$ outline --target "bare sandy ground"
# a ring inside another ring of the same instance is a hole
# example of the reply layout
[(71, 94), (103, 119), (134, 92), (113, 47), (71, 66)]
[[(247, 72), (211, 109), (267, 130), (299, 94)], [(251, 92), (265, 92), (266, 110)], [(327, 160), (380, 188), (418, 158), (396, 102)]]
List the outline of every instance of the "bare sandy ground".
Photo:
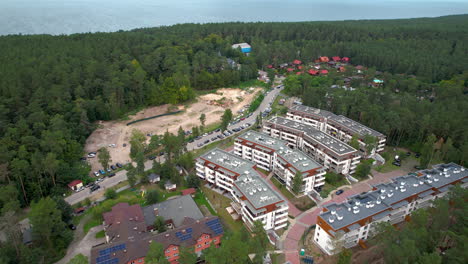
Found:
[[(156, 115), (167, 113), (172, 105), (164, 105), (145, 109), (130, 117), (130, 120), (120, 121), (98, 121), (99, 127), (87, 139), (85, 147), (85, 152), (97, 151), (100, 147), (108, 147), (111, 157), (113, 163), (119, 162), (126, 163), (130, 161), (129, 155), (130, 149), (129, 140), (133, 129), (137, 129), (141, 131), (145, 134), (157, 134), (162, 135), (166, 130), (175, 134), (180, 126), (185, 130), (191, 130), (192, 127), (201, 125), (199, 118), (203, 112), (206, 116), (205, 126), (220, 121), (221, 116), (226, 108), (230, 108), (234, 115), (246, 105), (251, 103), (257, 93), (262, 89), (257, 87), (245, 90), (224, 88), (219, 90), (213, 94), (208, 94), (198, 97), (196, 102), (187, 106), (181, 105), (175, 106), (180, 110), (185, 111), (176, 115), (166, 116), (137, 123), (127, 126), (126, 124), (131, 121)], [(89, 162), (92, 167), (92, 171), (96, 171), (102, 167), (99, 163), (97, 157), (89, 159)], [(108, 146), (115, 143), (115, 147)], [(176, 109), (170, 109), (171, 112)]]

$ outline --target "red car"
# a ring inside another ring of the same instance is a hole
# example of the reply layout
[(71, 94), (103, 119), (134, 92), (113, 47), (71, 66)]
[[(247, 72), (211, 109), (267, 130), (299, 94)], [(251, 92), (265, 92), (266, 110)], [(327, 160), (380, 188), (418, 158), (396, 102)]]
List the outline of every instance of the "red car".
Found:
[(241, 121), (245, 120), (245, 117), (243, 117), (240, 119)]

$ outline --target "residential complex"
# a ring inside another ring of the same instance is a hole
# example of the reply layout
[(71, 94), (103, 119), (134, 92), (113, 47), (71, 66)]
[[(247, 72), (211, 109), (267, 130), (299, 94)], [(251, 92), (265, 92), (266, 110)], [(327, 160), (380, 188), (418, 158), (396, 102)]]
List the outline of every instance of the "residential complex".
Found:
[[(166, 258), (170, 263), (178, 263), (180, 247), (192, 247), (197, 255), (201, 255), (202, 250), (214, 245), (219, 245), (224, 232), (222, 226), (218, 217), (204, 217), (190, 196), (183, 196), (176, 199), (169, 200), (153, 207), (147, 207), (143, 210), (138, 204), (134, 205), (130, 205), (126, 203), (120, 203), (114, 206), (111, 212), (103, 213), (104, 221), (104, 227), (106, 238), (106, 243), (98, 245), (92, 248), (91, 253), (91, 264), (119, 264), (144, 263), (151, 243), (158, 243), (162, 244)], [(164, 217), (169, 230), (161, 233), (155, 233), (148, 231), (151, 229), (153, 216), (160, 215), (159, 210)], [(171, 208), (162, 209), (168, 205), (166, 202), (171, 202)], [(173, 207), (180, 203), (183, 203), (182, 207)], [(194, 208), (186, 208), (193, 203)], [(188, 216), (188, 215), (195, 216), (196, 219)], [(149, 221), (151, 225), (146, 225)], [(166, 220), (166, 216), (170, 218)]]
[(312, 126), (296, 121), (280, 117), (273, 117), (272, 119), (263, 122), (263, 132), (273, 137), (286, 141), (288, 146), (302, 150), (315, 160), (326, 168), (338, 173), (346, 175), (353, 174), (357, 165), (360, 161), (360, 156), (357, 150), (345, 143), (327, 134)]
[(353, 136), (357, 136), (358, 139), (361, 146), (360, 149), (362, 152), (366, 152), (365, 143), (364, 143), (366, 136), (371, 136), (377, 139), (375, 146), (370, 154), (383, 151), (385, 146), (386, 138), (383, 134), (365, 126), (353, 120), (341, 115), (336, 115), (328, 111), (300, 105), (295, 105), (290, 108), (287, 114), (287, 118), (293, 120), (309, 125), (338, 139), (344, 142), (349, 142)]
[(204, 154), (196, 159), (196, 170), (197, 176), (207, 181), (213, 188), (228, 192), (233, 198), (232, 208), (240, 215), (248, 228), (252, 228), (255, 221), (261, 221), (266, 230), (276, 230), (285, 227), (287, 223), (288, 209), (287, 201), (270, 186), (257, 172), (255, 163), (241, 158), (235, 155), (219, 149), (214, 149)]
[(293, 179), (297, 172), (301, 173), (303, 180), (303, 185), (300, 192), (306, 194), (310, 193), (315, 188), (319, 188), (325, 184), (325, 180), (324, 176), (326, 172), (324, 168), (314, 160), (301, 151), (290, 149), (285, 141), (272, 137), (268, 135), (251, 130), (244, 133), (235, 139), (235, 144), (234, 153), (243, 158), (254, 162), (260, 168), (269, 171), (273, 171), (275, 176), (291, 191), (293, 183)]
[(334, 254), (336, 244), (342, 244), (346, 249), (362, 243), (375, 233), (375, 224), (381, 222), (388, 222), (393, 225), (409, 219), (412, 212), (417, 209), (432, 206), (432, 201), (447, 194), (450, 187), (459, 183), (465, 188), (468, 184), (468, 171), (462, 166), (451, 163), (435, 165), (432, 169), (423, 170), (393, 179), (391, 183), (376, 184), (370, 192), (348, 197), (345, 202), (338, 204), (334, 203), (324, 206), (323, 211), (317, 218), (317, 224), (314, 236), (314, 241), (326, 254)]

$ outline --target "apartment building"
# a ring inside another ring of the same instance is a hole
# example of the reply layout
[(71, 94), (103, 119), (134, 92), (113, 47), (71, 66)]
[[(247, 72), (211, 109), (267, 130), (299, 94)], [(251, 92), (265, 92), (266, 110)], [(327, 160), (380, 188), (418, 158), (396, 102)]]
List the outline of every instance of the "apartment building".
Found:
[(236, 138), (235, 143), (234, 153), (243, 158), (254, 162), (258, 167), (268, 171), (273, 171), (275, 176), (282, 183), (290, 190), (293, 184), (293, 179), (297, 172), (300, 172), (303, 178), (303, 185), (301, 189), (301, 193), (306, 194), (310, 193), (314, 188), (318, 189), (325, 184), (325, 180), (324, 176), (326, 172), (324, 168), (314, 160), (301, 151), (297, 150), (291, 150), (287, 145), (285, 141), (278, 139), (256, 131), (247, 131)]
[(357, 136), (360, 144), (360, 150), (365, 153), (366, 149), (364, 139), (369, 135), (377, 139), (376, 146), (371, 152), (366, 154), (372, 154), (376, 152), (380, 152), (384, 150), (386, 139), (385, 135), (361, 124), (360, 123), (341, 115), (336, 115), (328, 111), (323, 110), (301, 105), (295, 105), (290, 108), (287, 114), (287, 118), (293, 120), (309, 125), (338, 139), (344, 142), (349, 142), (353, 136)]
[(233, 200), (232, 207), (241, 217), (248, 228), (252, 228), (255, 221), (260, 221), (263, 223), (265, 230), (276, 230), (285, 227), (287, 223), (288, 207), (287, 201), (268, 184), (255, 170), (256, 166), (254, 162), (243, 159), (231, 153), (218, 149), (214, 149), (204, 154), (196, 159), (196, 170), (197, 176), (207, 181), (213, 188), (217, 188), (230, 193)]
[(434, 165), (432, 169), (420, 171), (392, 179), (392, 182), (375, 185), (369, 192), (348, 197), (345, 202), (338, 204), (334, 203), (324, 206), (323, 211), (317, 218), (317, 224), (314, 236), (314, 242), (325, 252), (330, 255), (336, 253), (335, 245), (342, 244), (346, 249), (362, 243), (370, 237), (375, 234), (375, 224), (386, 221), (393, 225), (409, 219), (410, 214), (417, 209), (431, 206), (433, 200), (445, 196), (453, 185), (460, 183), (465, 189), (468, 184), (468, 171), (463, 167), (454, 163)]
[(353, 174), (361, 158), (358, 151), (347, 144), (329, 135), (310, 125), (307, 125), (298, 121), (288, 119), (281, 117), (273, 117), (272, 119), (263, 122), (263, 132), (274, 138), (284, 140), (288, 146), (302, 150), (312, 158), (327, 169), (345, 175)]

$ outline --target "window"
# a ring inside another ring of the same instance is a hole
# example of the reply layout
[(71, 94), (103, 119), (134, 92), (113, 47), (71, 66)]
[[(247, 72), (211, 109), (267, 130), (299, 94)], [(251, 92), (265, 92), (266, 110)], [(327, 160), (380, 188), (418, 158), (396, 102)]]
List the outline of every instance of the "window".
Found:
[(321, 228), (322, 227), (318, 226), (318, 230), (321, 230)]
[(207, 236), (206, 234), (205, 238), (209, 238), (208, 234)]
[(140, 264), (143, 260), (144, 259), (139, 259), (138, 261)]
[(214, 239), (213, 242), (217, 242), (217, 239)]
[(202, 246), (199, 244), (198, 243), (197, 248), (200, 248)]
[(317, 243), (318, 242), (318, 238), (316, 238)]
[(210, 244), (210, 241), (205, 242), (205, 246), (206, 245)]
[(320, 234), (321, 233), (317, 233), (317, 238)]
[(165, 251), (167, 252), (165, 253), (170, 253), (170, 249), (169, 249)]
[(172, 256), (174, 257), (180, 255), (177, 253)]
[(177, 247), (173, 247), (173, 251), (176, 251), (177, 249)]

